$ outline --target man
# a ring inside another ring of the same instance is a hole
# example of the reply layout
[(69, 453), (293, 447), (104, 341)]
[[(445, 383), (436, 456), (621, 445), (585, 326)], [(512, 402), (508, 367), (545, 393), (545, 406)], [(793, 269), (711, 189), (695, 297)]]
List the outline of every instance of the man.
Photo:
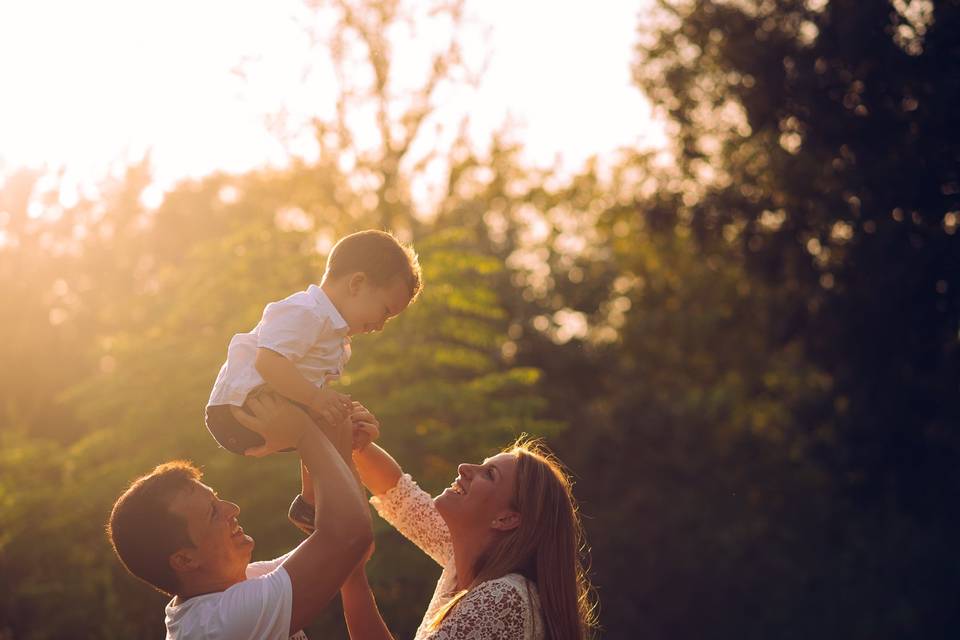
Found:
[[(250, 563), (254, 542), (238, 523), (239, 506), (219, 498), (211, 488), (200, 482), (200, 471), (189, 463), (180, 461), (163, 464), (135, 481), (116, 502), (110, 517), (108, 532), (117, 555), (132, 574), (173, 598), (166, 607), (167, 640), (203, 638), (278, 640), (306, 638), (301, 629), (315, 619), (370, 547), (373, 539), (369, 512), (363, 495), (343, 457), (312, 421), (295, 406), (277, 406), (266, 395), (249, 407), (266, 422), (237, 410), (234, 415), (246, 426), (262, 434), (272, 450), (297, 448), (312, 480), (313, 498), (318, 506), (314, 532), (294, 550), (273, 561)], [(349, 420), (342, 425), (335, 439), (351, 441)]]

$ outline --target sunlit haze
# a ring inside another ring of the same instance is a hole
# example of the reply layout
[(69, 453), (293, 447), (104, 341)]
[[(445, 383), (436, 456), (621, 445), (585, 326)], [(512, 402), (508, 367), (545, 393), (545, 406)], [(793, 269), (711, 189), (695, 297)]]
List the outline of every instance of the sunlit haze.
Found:
[[(0, 175), (18, 166), (65, 168), (69, 180), (84, 181), (150, 151), (157, 183), (167, 187), (179, 178), (283, 163), (289, 152), (267, 124), (282, 109), (293, 123), (321, 110), (322, 98), (301, 83), (301, 68), (311, 54), (302, 27), (307, 11), (299, 0), (260, 2), (218, 0), (151, 2), (139, 0), (37, 0), (0, 4)], [(488, 45), (468, 41), (466, 55), (479, 63), (489, 54), (489, 65), (479, 89), (461, 104), (452, 102), (442, 116), (454, 121), (466, 110), (471, 119), (470, 136), (479, 146), (509, 118), (531, 164), (575, 167), (592, 154), (605, 154), (619, 147), (655, 144), (661, 135), (651, 123), (648, 104), (629, 80), (639, 2), (570, 2), (486, 0), (468, 3), (473, 22), (490, 27)]]

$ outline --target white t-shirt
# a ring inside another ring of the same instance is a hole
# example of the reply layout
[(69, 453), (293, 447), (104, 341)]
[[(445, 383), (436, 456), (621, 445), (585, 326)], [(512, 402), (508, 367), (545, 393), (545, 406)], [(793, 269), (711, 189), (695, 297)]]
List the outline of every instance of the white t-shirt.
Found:
[(229, 344), (226, 362), (222, 365), (210, 396), (207, 406), (228, 405), (242, 406), (249, 392), (265, 382), (254, 366), (257, 348), (266, 347), (290, 359), (305, 378), (320, 387), (340, 377), (350, 356), (349, 327), (330, 299), (319, 286), (310, 285), (307, 290), (296, 293), (283, 300), (266, 305), (260, 322), (250, 332), (235, 334)]
[(252, 563), (247, 566), (246, 572), (247, 580), (236, 584), (221, 592), (196, 596), (174, 606), (175, 598), (165, 608), (166, 640), (173, 640), (308, 640), (302, 630), (291, 636), (289, 630), (292, 606), (292, 584), (286, 570), (280, 565), (285, 556), (272, 561)]

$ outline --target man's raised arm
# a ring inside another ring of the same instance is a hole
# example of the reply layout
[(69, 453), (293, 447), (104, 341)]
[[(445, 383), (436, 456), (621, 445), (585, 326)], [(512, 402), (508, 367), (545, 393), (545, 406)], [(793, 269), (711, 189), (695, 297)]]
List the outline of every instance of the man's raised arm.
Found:
[[(261, 433), (271, 448), (280, 448), (295, 443), (309, 472), (315, 495), (315, 530), (282, 564), (291, 579), (293, 593), (290, 632), (294, 633), (313, 621), (339, 590), (342, 584), (361, 560), (373, 541), (370, 513), (364, 495), (353, 474), (330, 441), (305, 413), (292, 405), (262, 410), (252, 401), (250, 407), (258, 417), (252, 418), (235, 411), (235, 416), (247, 426)], [(346, 420), (341, 428), (350, 429)]]

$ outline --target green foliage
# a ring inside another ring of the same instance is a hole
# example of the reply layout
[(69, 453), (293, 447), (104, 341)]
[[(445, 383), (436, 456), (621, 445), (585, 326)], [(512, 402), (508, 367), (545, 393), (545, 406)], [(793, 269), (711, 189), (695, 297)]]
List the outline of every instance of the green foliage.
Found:
[[(251, 329), (265, 304), (320, 280), (324, 256), (316, 254), (309, 233), (278, 230), (268, 209), (254, 219), (252, 214), (268, 200), (257, 175), (231, 207), (242, 220), (222, 216), (220, 227), (185, 236), (175, 220), (217, 215), (218, 177), (174, 191), (134, 243), (150, 254), (150, 267), (130, 284), (124, 272), (101, 272), (102, 288), (114, 291), (129, 286), (122, 306), (114, 299), (87, 328), (91, 332), (70, 346), (88, 367), (58, 392), (60, 408), (71, 416), (73, 439), (42, 440), (20, 430), (5, 436), (0, 498), (3, 539), (0, 556), (14, 589), (6, 599), (4, 618), (16, 638), (29, 628), (31, 637), (58, 637), (67, 629), (85, 637), (159, 634), (162, 618), (156, 596), (118, 571), (102, 529), (113, 500), (133, 477), (170, 458), (190, 458), (205, 468), (208, 482), (243, 505), (243, 521), (258, 540), (258, 557), (281, 554), (295, 544), (297, 534), (285, 521), (285, 510), (298, 487), (296, 461), (289, 455), (253, 461), (219, 451), (202, 424), (203, 408), (232, 333)], [(559, 425), (536, 418), (544, 407), (536, 392), (537, 371), (503, 365), (499, 349), (506, 327), (505, 315), (490, 287), (490, 277), (503, 267), (474, 250), (475, 242), (465, 230), (448, 229), (417, 241), (427, 287), (420, 298), (380, 336), (358, 338), (342, 389), (369, 406), (383, 420), (385, 444), (429, 489), (447, 485), (460, 460), (478, 460), (523, 432), (550, 433)], [(408, 593), (387, 591), (380, 599), (384, 612), (406, 622), (396, 629), (412, 633), (418, 621), (408, 613)], [(118, 605), (107, 621), (92, 618), (71, 603), (105, 599)], [(413, 591), (429, 595), (432, 572), (419, 570), (405, 580)], [(334, 611), (311, 630), (319, 636), (343, 626)], [(407, 543), (383, 531), (378, 545), (384, 556)], [(135, 250), (128, 244), (104, 248), (123, 256)], [(99, 264), (103, 255), (86, 258)]]
[[(751, 273), (788, 293), (770, 300), (784, 319), (782, 336), (799, 339), (807, 356), (833, 378), (829, 401), (840, 407), (830, 418), (841, 445), (823, 453), (837, 473), (849, 475), (852, 493), (884, 502), (887, 493), (873, 488), (889, 482), (898, 502), (914, 504), (920, 517), (939, 517), (943, 501), (952, 500), (960, 484), (955, 465), (939, 452), (960, 447), (954, 426), (960, 411), (956, 393), (960, 378), (957, 356), (960, 289), (956, 282), (960, 244), (956, 231), (960, 193), (954, 108), (960, 89), (954, 80), (960, 63), (956, 33), (960, 10), (955, 2), (794, 3), (664, 2), (674, 21), (648, 30), (635, 75), (678, 124), (677, 158), (685, 179), (714, 174), (677, 211), (706, 243), (726, 234), (739, 239)], [(888, 453), (905, 445), (915, 453), (915, 464), (905, 465)], [(915, 501), (916, 493), (937, 487), (927, 500)]]
[[(720, 334), (751, 354), (727, 363), (722, 344), (710, 363), (733, 367), (735, 385), (718, 398), (739, 398), (730, 417), (783, 432), (782, 450), (766, 450), (748, 464), (751, 474), (778, 460), (806, 471), (791, 479), (781, 471), (756, 477), (763, 519), (774, 525), (755, 549), (748, 574), (738, 563), (738, 578), (750, 591), (730, 590), (724, 578), (713, 582), (711, 606), (696, 608), (714, 619), (717, 637), (930, 637), (955, 634), (959, 620), (948, 595), (957, 589), (957, 564), (949, 559), (958, 528), (954, 504), (960, 488), (957, 470), (960, 361), (956, 214), (958, 198), (956, 103), (960, 9), (956, 2), (837, 2), (663, 2), (642, 26), (635, 77), (673, 123), (675, 165), (656, 195), (636, 201), (649, 229), (691, 235), (706, 263), (739, 265), (738, 287), (748, 286), (751, 309)], [(763, 591), (761, 613), (743, 619), (734, 614)], [(721, 310), (737, 297), (713, 298), (704, 290), (709, 309)], [(679, 622), (664, 626), (673, 635), (703, 635)], [(687, 361), (699, 339), (691, 333), (679, 344)], [(790, 495), (794, 518), (776, 505)], [(697, 276), (682, 287), (697, 290)], [(777, 563), (752, 573), (764, 560)], [(752, 548), (745, 538), (736, 549)]]
[[(428, 491), (448, 484), (457, 461), (482, 459), (523, 431), (545, 436), (575, 476), (594, 564), (604, 637), (692, 638), (953, 637), (960, 625), (952, 600), (960, 571), (952, 549), (957, 534), (960, 284), (956, 282), (960, 213), (956, 118), (959, 8), (956, 2), (662, 2), (642, 19), (634, 77), (669, 120), (672, 164), (649, 152), (628, 153), (612, 168), (593, 164), (569, 180), (521, 166), (519, 146), (498, 135), (481, 157), (458, 139), (448, 154), (448, 188), (429, 216), (414, 215), (409, 186), (427, 162), (407, 155), (445, 71), (462, 66), (457, 43), (437, 57), (429, 80), (376, 149), (357, 150), (343, 115), (362, 106), (391, 123), (390, 60), (374, 47), (402, 7), (365, 1), (336, 4), (341, 65), (354, 44), (371, 57), (376, 85), (343, 94), (335, 123), (315, 122), (322, 154), (316, 163), (180, 183), (154, 212), (139, 203), (150, 173), (147, 161), (102, 186), (100, 197), (63, 210), (30, 171), (8, 177), (1, 188), (0, 296), (15, 312), (0, 314), (0, 383), (0, 572), (7, 588), (0, 610), (0, 637), (142, 637), (161, 633), (163, 598), (132, 579), (115, 561), (102, 530), (113, 501), (130, 480), (166, 459), (189, 458), (203, 466), (208, 482), (241, 504), (243, 525), (257, 538), (257, 559), (285, 553), (300, 537), (283, 517), (299, 480), (293, 455), (245, 459), (220, 451), (202, 426), (202, 410), (231, 335), (255, 325), (265, 305), (319, 280), (328, 242), (349, 231), (385, 223), (413, 239), (427, 284), (420, 298), (381, 334), (357, 337), (342, 388), (381, 417), (383, 443)], [(379, 520), (371, 578), (385, 617), (398, 638), (414, 635), (439, 569)], [(308, 631), (313, 637), (346, 637), (342, 619), (334, 606)], [(28, 214), (31, 197), (58, 215), (36, 220)], [(458, 3), (442, 10), (459, 26)]]

